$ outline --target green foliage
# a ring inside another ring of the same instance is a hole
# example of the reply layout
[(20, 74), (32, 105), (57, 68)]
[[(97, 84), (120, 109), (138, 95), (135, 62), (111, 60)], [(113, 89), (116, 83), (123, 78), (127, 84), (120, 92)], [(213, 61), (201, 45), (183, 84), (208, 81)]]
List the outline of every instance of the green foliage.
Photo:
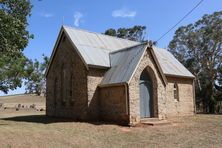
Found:
[(13, 55), (15, 51), (16, 52), (20, 52), (21, 51), (27, 46), (29, 38), (33, 37), (34, 36), (28, 34), (30, 33), (25, 29), (28, 25), (27, 20), (27, 16), (29, 16), (31, 12), (31, 5), (29, 1), (25, 0), (4, 0), (0, 2), (0, 52), (12, 52)]
[(206, 112), (211, 112), (212, 114), (215, 110), (214, 106), (216, 105), (216, 101), (219, 93), (222, 91), (217, 88), (221, 88), (221, 78), (222, 72), (221, 68), (222, 58), (222, 11), (207, 15), (205, 15), (199, 20), (193, 24), (190, 24), (186, 26), (183, 26), (176, 30), (175, 34), (172, 40), (169, 45), (169, 49), (179, 61), (183, 63), (196, 77), (196, 86), (197, 98), (203, 102)]
[(112, 28), (111, 28), (107, 30), (106, 30), (104, 34), (117, 37), (127, 39), (134, 41), (140, 41), (138, 42), (144, 41), (145, 37), (146, 26), (135, 26), (131, 28), (120, 28), (116, 30)]
[(26, 93), (30, 93), (38, 95), (47, 93), (46, 92), (46, 82), (44, 74), (47, 66), (49, 62), (49, 58), (43, 55), (43, 60), (45, 60), (41, 63), (37, 60), (35, 59), (34, 61), (30, 60), (29, 61), (27, 65), (28, 65), (26, 71), (26, 79), (25, 83), (26, 89)]
[(7, 54), (1, 55), (0, 62), (0, 91), (2, 91), (5, 93), (7, 93), (9, 90), (10, 89), (12, 90), (16, 88), (17, 87), (21, 87), (22, 81), (23, 76), (24, 78), (24, 72), (26, 68), (27, 59), (26, 58), (24, 55), (19, 53), (19, 54), (10, 58)]
[(29, 1), (25, 0), (1, 0), (0, 3), (0, 91), (2, 91), (6, 94), (10, 89), (12, 90), (18, 87), (21, 87), (22, 79), (24, 76), (24, 72), (26, 68), (27, 59), (26, 58), (23, 54), (22, 52), (27, 45), (30, 38), (33, 38), (33, 35), (30, 35), (26, 28), (27, 28), (28, 24), (27, 21), (27, 17), (30, 16), (31, 8), (32, 7)]

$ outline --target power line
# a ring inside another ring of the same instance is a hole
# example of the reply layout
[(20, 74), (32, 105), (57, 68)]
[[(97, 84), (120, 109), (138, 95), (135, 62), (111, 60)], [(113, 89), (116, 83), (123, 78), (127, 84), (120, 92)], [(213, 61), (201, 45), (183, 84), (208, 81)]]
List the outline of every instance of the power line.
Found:
[(172, 27), (158, 39), (157, 42), (160, 40), (172, 30), (180, 23), (189, 15), (201, 4), (204, 0), (200, 0), (195, 6), (196, 7), (194, 7), (182, 18)]

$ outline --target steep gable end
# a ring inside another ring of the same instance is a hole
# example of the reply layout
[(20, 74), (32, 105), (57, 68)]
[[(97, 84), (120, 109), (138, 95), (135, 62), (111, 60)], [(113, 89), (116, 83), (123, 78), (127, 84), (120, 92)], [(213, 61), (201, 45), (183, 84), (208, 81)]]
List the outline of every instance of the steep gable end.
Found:
[(114, 52), (110, 53), (110, 57), (111, 67), (106, 73), (101, 83), (101, 85), (105, 85), (119, 83), (128, 82), (141, 57), (142, 56), (147, 45), (146, 44), (142, 44), (140, 45), (134, 46), (129, 48)]
[[(111, 68), (107, 71), (100, 85), (101, 86), (117, 84), (122, 83), (128, 83), (130, 82), (132, 77), (136, 70), (138, 65), (143, 57), (146, 50), (152, 50), (152, 48), (149, 48), (147, 43), (142, 43), (142, 44), (134, 46), (121, 50), (110, 53)], [(167, 84), (167, 81), (157, 60), (156, 59), (156, 58), (152, 51), (151, 53), (157, 66), (158, 70), (161, 74), (161, 76), (165, 84)]]
[(54, 59), (57, 51), (60, 45), (61, 43), (62, 45), (62, 41), (64, 38), (68, 39), (69, 42), (80, 58), (85, 65), (88, 70), (88, 67), (84, 59), (81, 54), (77, 49), (76, 47), (70, 39), (70, 38), (67, 34), (63, 27), (62, 27), (60, 31), (54, 47), (49, 61), (49, 66), (48, 64), (45, 74), (46, 78), (49, 72), (49, 70)]

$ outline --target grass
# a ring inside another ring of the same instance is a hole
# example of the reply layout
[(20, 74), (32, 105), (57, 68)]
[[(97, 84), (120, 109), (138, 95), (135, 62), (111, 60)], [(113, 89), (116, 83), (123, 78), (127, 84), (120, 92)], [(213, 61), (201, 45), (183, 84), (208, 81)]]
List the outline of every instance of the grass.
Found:
[(27, 94), (21, 94), (19, 95), (2, 96), (0, 96), (0, 106), (2, 105), (3, 107), (10, 108), (14, 108), (20, 104), (22, 106), (27, 107), (31, 107), (29, 106), (35, 104), (36, 108), (45, 108), (45, 97), (33, 95)]
[(19, 94), (21, 95), (16, 95), (4, 96), (0, 96), (0, 103), (45, 103), (45, 97), (32, 95), (26, 94)]
[[(15, 111), (15, 109), (9, 109), (3, 110), (3, 107), (0, 111), (0, 148), (9, 147), (19, 147), (23, 148), (38, 147), (44, 148), (45, 147), (50, 147), (54, 148), (61, 147), (124, 147), (162, 147), (166, 148), (179, 147), (184, 147), (191, 148), (189, 147), (222, 148), (222, 115), (199, 115), (187, 117), (182, 117), (171, 119), (172, 125), (162, 126), (143, 126), (130, 128), (116, 125), (100, 123), (93, 123), (75, 122), (53, 118), (46, 117), (44, 112), (37, 111), (33, 109)], [(14, 96), (0, 97), (0, 102), (5, 104), (10, 103), (26, 103), (45, 104), (44, 98), (27, 95), (23, 96)]]
[[(198, 115), (190, 117), (172, 119), (172, 125), (151, 127), (150, 126), (136, 127), (131, 128), (115, 125), (99, 123), (68, 122), (65, 120), (50, 118), (46, 117), (44, 112), (30, 111), (14, 111), (14, 118), (12, 115), (13, 111), (0, 111), (0, 139), (1, 147), (171, 147), (207, 147), (205, 148), (214, 147), (222, 148), (222, 115)], [(11, 116), (7, 117), (8, 113)]]

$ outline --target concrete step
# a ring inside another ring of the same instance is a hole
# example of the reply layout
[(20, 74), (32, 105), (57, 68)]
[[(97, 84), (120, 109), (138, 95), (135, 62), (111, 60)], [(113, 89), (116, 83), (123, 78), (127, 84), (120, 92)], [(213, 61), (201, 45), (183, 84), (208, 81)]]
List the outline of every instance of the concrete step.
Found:
[(140, 119), (141, 122), (152, 121), (160, 121), (159, 118), (144, 118)]
[(160, 120), (157, 118), (147, 118), (145, 119), (141, 119), (141, 124), (153, 126), (166, 125), (170, 125), (171, 123), (169, 121), (165, 120)]

